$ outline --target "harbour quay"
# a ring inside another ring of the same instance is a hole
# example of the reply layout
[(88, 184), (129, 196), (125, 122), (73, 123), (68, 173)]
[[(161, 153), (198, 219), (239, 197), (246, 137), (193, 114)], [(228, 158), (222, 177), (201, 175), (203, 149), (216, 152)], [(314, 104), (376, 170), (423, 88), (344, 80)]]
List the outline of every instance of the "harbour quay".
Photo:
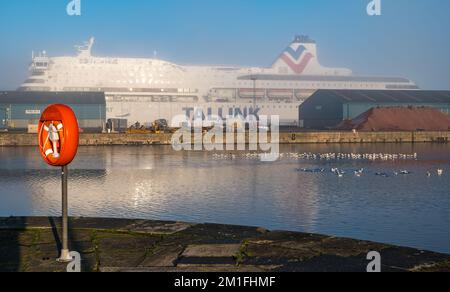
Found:
[[(314, 234), (282, 231), (270, 231), (263, 228), (212, 224), (204, 224), (143, 220), (95, 218), (79, 218), (71, 217), (69, 221), (70, 235), (69, 242), (70, 248), (80, 254), (82, 271), (92, 272), (256, 272), (366, 272), (370, 264), (369, 255), (376, 251), (380, 256), (382, 272), (450, 272), (450, 255), (372, 242)], [(1, 256), (0, 271), (5, 272), (23, 271), (30, 272), (65, 272), (67, 264), (58, 263), (54, 260), (58, 255), (61, 232), (60, 228), (60, 218), (46, 217), (10, 217), (0, 219), (0, 250)]]
[[(361, 132), (339, 131), (288, 131), (279, 133), (279, 144), (286, 144), (343, 143), (448, 143), (450, 140), (450, 131), (444, 131), (384, 132)], [(99, 146), (116, 145), (120, 146), (127, 145), (171, 145), (172, 138), (172, 134), (167, 133), (153, 134), (134, 134), (120, 133), (116, 134), (96, 133), (80, 133), (80, 146)], [(16, 133), (0, 133), (0, 146), (37, 146), (36, 134)], [(248, 135), (245, 140), (248, 142)], [(223, 142), (226, 143), (225, 137)]]

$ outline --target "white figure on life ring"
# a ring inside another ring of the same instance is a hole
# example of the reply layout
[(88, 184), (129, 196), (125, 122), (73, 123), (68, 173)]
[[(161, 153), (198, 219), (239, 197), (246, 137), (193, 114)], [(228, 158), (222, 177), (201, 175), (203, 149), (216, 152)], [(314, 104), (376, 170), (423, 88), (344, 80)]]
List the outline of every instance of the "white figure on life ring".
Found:
[(61, 131), (63, 127), (62, 123), (57, 123), (56, 127), (53, 121), (48, 126), (44, 125), (43, 128), (48, 134), (45, 142), (43, 148), (45, 155), (48, 156), (52, 153), (52, 157), (56, 159), (60, 157), (59, 149), (60, 145), (60, 136), (59, 131)]

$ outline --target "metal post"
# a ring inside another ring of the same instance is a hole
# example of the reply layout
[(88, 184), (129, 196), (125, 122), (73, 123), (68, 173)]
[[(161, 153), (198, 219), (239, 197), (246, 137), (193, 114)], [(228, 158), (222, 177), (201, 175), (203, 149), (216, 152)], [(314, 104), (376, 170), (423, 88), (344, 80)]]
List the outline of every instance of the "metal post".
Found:
[(63, 166), (62, 169), (62, 248), (60, 258), (57, 260), (60, 262), (68, 262), (72, 261), (72, 256), (71, 258), (68, 243), (68, 173), (68, 166)]

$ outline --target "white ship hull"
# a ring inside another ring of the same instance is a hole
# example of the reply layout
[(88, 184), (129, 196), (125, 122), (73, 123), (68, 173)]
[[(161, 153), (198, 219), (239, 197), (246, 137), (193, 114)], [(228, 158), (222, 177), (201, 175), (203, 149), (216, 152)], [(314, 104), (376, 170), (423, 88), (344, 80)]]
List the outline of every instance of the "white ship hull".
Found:
[(251, 111), (259, 115), (278, 115), (282, 125), (298, 125), (298, 106), (317, 89), (360, 89), (373, 90), (418, 89), (416, 85), (408, 79), (392, 77), (369, 77), (353, 76), (351, 70), (343, 68), (325, 68), (318, 62), (316, 43), (307, 37), (297, 37), (283, 52), (269, 68), (210, 66), (183, 66), (157, 59), (105, 58), (91, 56), (93, 39), (83, 47), (79, 47), (79, 54), (75, 57), (62, 57), (50, 58), (44, 53), (34, 57), (30, 70), (32, 74), (18, 90), (33, 91), (100, 91), (106, 94), (107, 118), (116, 119), (128, 119), (128, 126), (135, 123), (148, 124), (163, 118), (169, 122), (176, 116), (184, 114), (191, 119), (196, 111), (201, 110), (207, 115), (211, 114), (221, 116), (236, 115)]

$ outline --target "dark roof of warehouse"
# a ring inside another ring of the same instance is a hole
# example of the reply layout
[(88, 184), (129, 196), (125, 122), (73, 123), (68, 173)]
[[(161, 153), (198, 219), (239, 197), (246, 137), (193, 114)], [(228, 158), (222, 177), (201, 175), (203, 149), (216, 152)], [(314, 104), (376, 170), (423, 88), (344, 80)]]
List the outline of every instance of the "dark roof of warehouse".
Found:
[(450, 103), (450, 91), (434, 91), (412, 90), (317, 90), (310, 98), (318, 97), (335, 98), (344, 103), (353, 102), (383, 102), (390, 103), (388, 102), (397, 103)]
[(104, 92), (45, 92), (11, 91), (0, 91), (0, 103), (15, 104), (54, 104), (58, 103), (71, 104), (106, 104)]

